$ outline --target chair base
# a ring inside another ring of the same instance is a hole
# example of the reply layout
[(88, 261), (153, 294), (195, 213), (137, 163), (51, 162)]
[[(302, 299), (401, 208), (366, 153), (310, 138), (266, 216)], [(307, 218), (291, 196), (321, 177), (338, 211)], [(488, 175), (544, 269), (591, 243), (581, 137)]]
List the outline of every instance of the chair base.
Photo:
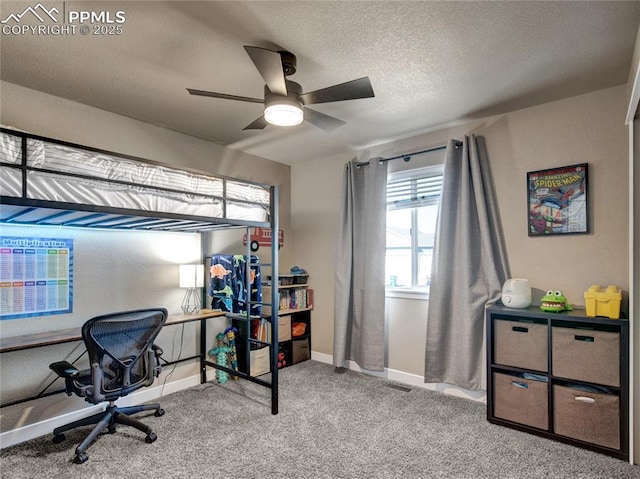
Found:
[(74, 462), (79, 464), (85, 462), (89, 457), (86, 451), (100, 433), (106, 430), (110, 434), (116, 433), (116, 424), (121, 424), (133, 427), (145, 433), (147, 435), (144, 442), (151, 443), (158, 438), (151, 428), (140, 421), (129, 416), (142, 411), (155, 410), (155, 416), (160, 416), (164, 415), (164, 411), (158, 403), (124, 407), (118, 407), (112, 401), (104, 411), (59, 427), (54, 429), (53, 434), (53, 442), (57, 444), (65, 440), (64, 432), (80, 427), (96, 424), (87, 437), (76, 447)]

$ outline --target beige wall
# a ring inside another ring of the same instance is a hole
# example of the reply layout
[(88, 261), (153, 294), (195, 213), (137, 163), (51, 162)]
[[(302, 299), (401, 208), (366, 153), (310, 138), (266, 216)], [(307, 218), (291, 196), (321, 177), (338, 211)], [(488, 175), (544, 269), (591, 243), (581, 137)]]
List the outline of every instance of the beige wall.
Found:
[[(626, 87), (621, 86), (448, 128), (368, 149), (371, 156), (388, 156), (445, 144), (449, 138), (460, 138), (467, 133), (486, 137), (491, 170), (495, 184), (512, 276), (529, 278), (534, 289), (561, 289), (573, 304), (584, 305), (583, 293), (591, 283), (616, 284), (628, 291), (628, 190), (627, 131), (624, 125)], [(309, 270), (316, 297), (313, 319), (313, 351), (332, 355), (333, 333), (333, 313), (334, 257), (343, 165), (357, 154), (315, 160), (292, 166), (292, 224), (295, 237), (294, 261)], [(526, 172), (576, 163), (589, 163), (592, 230), (591, 234), (530, 238), (527, 234)], [(424, 342), (406, 338), (407, 330), (422, 336), (426, 322), (426, 302), (419, 306), (409, 300), (394, 299), (388, 313), (393, 325), (389, 329), (388, 368), (423, 375)]]

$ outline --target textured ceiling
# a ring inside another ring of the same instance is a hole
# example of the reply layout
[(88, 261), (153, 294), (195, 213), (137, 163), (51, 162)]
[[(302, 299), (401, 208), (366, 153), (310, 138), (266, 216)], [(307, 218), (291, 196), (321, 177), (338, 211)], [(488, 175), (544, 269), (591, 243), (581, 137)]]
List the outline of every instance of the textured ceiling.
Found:
[[(414, 135), (448, 123), (492, 115), (626, 83), (640, 18), (640, 2), (551, 1), (539, 2), (332, 1), (88, 2), (42, 2), (44, 6), (57, 5), (62, 12), (82, 10), (126, 12), (121, 35), (2, 35), (0, 39), (0, 76), (3, 80), (161, 126), (284, 163), (313, 159)], [(289, 78), (301, 84), (307, 92), (365, 76), (370, 78), (376, 97), (312, 106), (318, 111), (340, 118), (348, 124), (329, 134), (307, 123), (288, 128), (270, 126), (260, 132), (241, 130), (263, 111), (259, 104), (190, 96), (186, 87), (250, 97), (262, 97), (264, 83), (242, 45), (291, 50), (298, 58), (298, 72)], [(1, 2), (1, 20), (38, 2)]]

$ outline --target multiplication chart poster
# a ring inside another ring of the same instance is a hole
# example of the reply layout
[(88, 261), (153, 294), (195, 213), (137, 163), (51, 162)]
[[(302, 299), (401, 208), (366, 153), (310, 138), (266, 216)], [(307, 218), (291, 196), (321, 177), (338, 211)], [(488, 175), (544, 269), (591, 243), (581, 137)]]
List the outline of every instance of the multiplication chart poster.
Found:
[(72, 312), (73, 256), (73, 239), (0, 236), (0, 320)]

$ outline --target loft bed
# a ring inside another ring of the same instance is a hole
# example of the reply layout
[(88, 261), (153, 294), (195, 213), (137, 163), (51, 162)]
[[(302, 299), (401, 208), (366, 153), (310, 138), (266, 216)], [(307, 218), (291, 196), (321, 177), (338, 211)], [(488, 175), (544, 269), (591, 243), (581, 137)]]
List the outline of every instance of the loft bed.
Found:
[[(247, 239), (253, 226), (278, 230), (278, 190), (275, 186), (170, 167), (157, 162), (26, 133), (0, 126), (0, 224), (80, 227), (120, 230), (143, 230), (202, 233), (225, 228), (246, 228)], [(228, 369), (206, 360), (206, 323), (202, 322), (200, 359), (202, 372), (208, 366), (223, 370), (271, 389), (271, 414), (278, 413), (277, 321), (272, 321), (271, 348), (271, 381), (249, 375), (249, 344), (247, 344), (247, 373)], [(271, 249), (272, 263), (262, 265), (278, 271), (278, 242), (273, 242)], [(276, 288), (266, 304), (278, 304)], [(249, 241), (247, 241), (246, 258), (251, 256)], [(207, 378), (203, 372), (202, 383)]]
[(0, 191), (2, 207), (0, 221), (12, 224), (26, 224), (176, 231), (208, 231), (224, 225), (269, 227), (276, 208), (271, 211), (271, 186), (177, 169), (142, 159), (19, 132), (0, 127)]

